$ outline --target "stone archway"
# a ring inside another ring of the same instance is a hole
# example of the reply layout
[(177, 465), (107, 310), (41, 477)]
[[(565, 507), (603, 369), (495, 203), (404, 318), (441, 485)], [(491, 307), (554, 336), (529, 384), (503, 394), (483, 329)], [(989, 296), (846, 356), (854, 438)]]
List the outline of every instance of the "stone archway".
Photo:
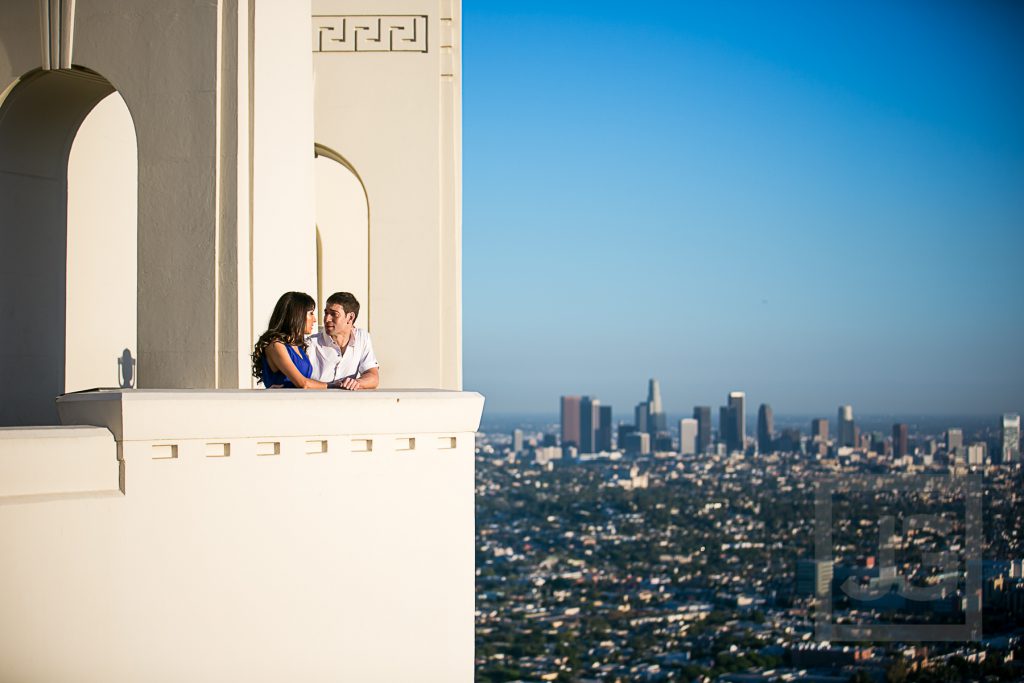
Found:
[(18, 81), (0, 105), (0, 242), (5, 245), (4, 267), (0, 269), (0, 307), (5, 343), (0, 354), (0, 373), (5, 379), (0, 390), (0, 426), (56, 423), (55, 395), (95, 387), (134, 386), (137, 331), (137, 142), (130, 112), (110, 82), (92, 71), (77, 69), (34, 71)]

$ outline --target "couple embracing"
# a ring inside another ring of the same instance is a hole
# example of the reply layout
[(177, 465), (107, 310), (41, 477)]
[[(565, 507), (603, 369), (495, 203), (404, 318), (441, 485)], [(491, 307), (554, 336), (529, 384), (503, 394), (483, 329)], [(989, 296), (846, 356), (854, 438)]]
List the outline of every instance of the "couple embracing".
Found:
[(379, 371), (369, 334), (363, 329), (354, 327), (361, 305), (350, 292), (337, 292), (328, 297), (324, 311), (324, 325), (318, 333), (313, 334), (316, 318), (316, 303), (309, 295), (301, 292), (286, 292), (278, 301), (272, 314), (268, 330), (261, 335), (252, 354), (252, 374), (267, 388), (294, 388), (313, 389), (336, 388), (350, 390), (375, 389), (379, 383)]

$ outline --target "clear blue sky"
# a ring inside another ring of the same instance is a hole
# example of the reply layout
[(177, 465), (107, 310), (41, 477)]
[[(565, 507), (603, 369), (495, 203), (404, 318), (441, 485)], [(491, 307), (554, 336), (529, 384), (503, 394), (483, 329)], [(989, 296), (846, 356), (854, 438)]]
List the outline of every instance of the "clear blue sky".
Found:
[(647, 377), (659, 377), (667, 410), (685, 412), (695, 404), (721, 405), (728, 390), (746, 390), (750, 404), (770, 402), (777, 413), (833, 413), (839, 403), (852, 403), (857, 413), (986, 414), (1024, 408), (1024, 3), (987, 1), (813, 2), (729, 1), (638, 3), (464, 0), (464, 385), (487, 395), (489, 412), (555, 412), (560, 393), (594, 394), (623, 414), (644, 397)]

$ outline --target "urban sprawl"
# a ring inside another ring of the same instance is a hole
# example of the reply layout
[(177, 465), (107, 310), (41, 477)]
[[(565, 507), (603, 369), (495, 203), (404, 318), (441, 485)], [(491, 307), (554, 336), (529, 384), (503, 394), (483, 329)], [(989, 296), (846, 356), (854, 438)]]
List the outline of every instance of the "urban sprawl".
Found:
[(732, 391), (713, 426), (711, 406), (695, 406), (693, 415), (668, 426), (656, 379), (629, 424), (613, 423), (611, 409), (592, 397), (562, 396), (559, 423), (484, 429), (477, 444), (477, 681), (820, 681), (1024, 681), (1024, 541), (1020, 417), (1009, 413), (971, 430), (951, 425), (932, 432), (898, 421), (884, 432), (858, 428), (852, 406), (840, 406), (834, 423), (822, 418), (777, 430), (770, 405), (759, 406), (755, 434), (746, 435), (746, 395)]

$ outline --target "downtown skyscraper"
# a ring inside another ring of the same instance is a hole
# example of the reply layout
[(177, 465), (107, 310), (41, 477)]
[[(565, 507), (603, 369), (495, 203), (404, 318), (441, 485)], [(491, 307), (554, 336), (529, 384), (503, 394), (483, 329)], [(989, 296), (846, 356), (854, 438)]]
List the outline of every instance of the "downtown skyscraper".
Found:
[(634, 431), (638, 433), (649, 433), (650, 429), (648, 424), (649, 420), (648, 409), (648, 404), (645, 402), (639, 402), (634, 409)]
[(757, 437), (758, 445), (758, 451), (763, 454), (770, 453), (773, 451), (773, 444), (774, 422), (772, 409), (770, 405), (762, 403), (759, 408), (758, 415)]
[(853, 414), (853, 409), (851, 405), (843, 405), (838, 408), (837, 430), (836, 434), (838, 447), (856, 447), (856, 429)]
[(666, 417), (663, 409), (659, 383), (657, 379), (649, 379), (647, 406), (648, 406), (648, 430), (653, 434), (664, 432), (667, 428)]
[(724, 444), (728, 452), (744, 451), (745, 445), (745, 393), (736, 391), (729, 394), (726, 405), (720, 407), (719, 424), (719, 441)]
[(584, 453), (597, 453), (597, 433), (600, 426), (600, 400), (585, 396), (580, 399), (579, 421), (580, 425), (580, 433), (579, 452)]
[(697, 453), (699, 427), (697, 419), (689, 418), (684, 418), (679, 421), (679, 430), (680, 436), (679, 453), (682, 455), (692, 455)]
[(596, 441), (595, 445), (598, 452), (611, 452), (613, 448), (613, 430), (612, 407), (609, 405), (601, 405), (599, 408), (599, 416), (598, 425), (596, 431)]
[(726, 414), (727, 426), (725, 441), (728, 452), (738, 451), (742, 452), (745, 447), (745, 392), (735, 391), (729, 393)]
[(667, 428), (666, 417), (662, 405), (659, 382), (652, 378), (649, 382), (647, 400), (637, 404), (635, 408), (635, 424), (636, 432), (652, 434), (652, 444), (653, 437), (660, 433), (664, 433)]
[(963, 461), (966, 453), (964, 446), (963, 430), (959, 428), (951, 428), (947, 430), (946, 439), (946, 449), (949, 456), (954, 462), (958, 462)]
[(562, 396), (560, 404), (561, 442), (563, 446), (572, 446), (579, 447), (581, 435), (580, 424), (580, 396)]
[(892, 436), (893, 442), (893, 454), (894, 458), (901, 458), (909, 454), (909, 429), (907, 423), (897, 423), (893, 425), (893, 432)]
[(562, 396), (560, 403), (561, 439), (563, 447), (576, 447), (580, 453), (593, 453), (612, 450), (612, 406), (602, 406), (599, 399), (589, 396)]
[(693, 417), (697, 422), (698, 427), (697, 442), (697, 453), (706, 453), (710, 448), (712, 441), (712, 431), (711, 406), (695, 406), (693, 410)]
[(1015, 413), (1007, 413), (1002, 416), (1001, 445), (1001, 464), (1017, 463), (1021, 462), (1021, 419), (1019, 414)]

